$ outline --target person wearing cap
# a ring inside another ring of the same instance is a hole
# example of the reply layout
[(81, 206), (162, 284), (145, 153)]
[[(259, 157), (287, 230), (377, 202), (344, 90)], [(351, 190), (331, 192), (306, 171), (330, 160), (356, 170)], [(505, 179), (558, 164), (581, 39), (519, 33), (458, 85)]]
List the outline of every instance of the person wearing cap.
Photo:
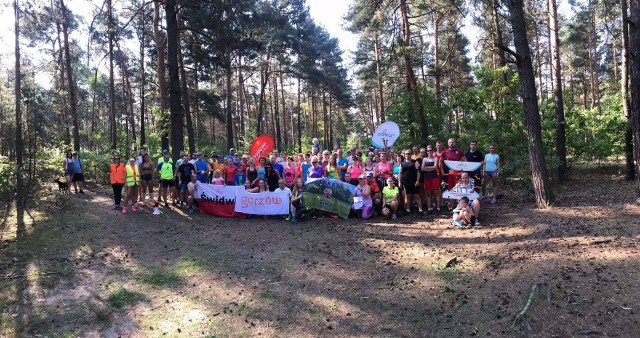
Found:
[(236, 150), (234, 148), (230, 148), (229, 150), (229, 154), (228, 155), (227, 154), (225, 158), (231, 159), (233, 161), (235, 153), (236, 153)]
[(358, 178), (358, 184), (355, 191), (354, 199), (362, 199), (362, 208), (358, 209), (354, 208), (359, 215), (363, 219), (367, 219), (371, 217), (373, 210), (373, 201), (371, 195), (371, 188), (367, 183), (364, 175), (360, 175)]
[(233, 165), (237, 167), (238, 168), (240, 168), (241, 162), (240, 155), (237, 153), (235, 153), (232, 160)]
[(194, 164), (194, 165), (196, 169), (198, 181), (202, 183), (207, 184), (209, 183), (209, 173), (211, 169), (208, 162), (204, 159), (203, 158), (203, 153), (199, 152), (195, 154), (197, 159)]

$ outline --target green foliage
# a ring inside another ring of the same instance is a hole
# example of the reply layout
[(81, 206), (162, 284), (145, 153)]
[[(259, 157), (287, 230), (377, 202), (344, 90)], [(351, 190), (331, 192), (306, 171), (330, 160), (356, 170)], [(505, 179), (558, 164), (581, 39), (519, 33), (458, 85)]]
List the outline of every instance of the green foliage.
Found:
[(424, 145), (430, 142), (433, 143), (442, 137), (445, 118), (451, 109), (439, 101), (431, 90), (420, 86), (421, 100), (424, 106), (425, 118), (431, 135), (429, 140), (424, 140), (420, 139), (420, 128), (418, 111), (411, 93), (406, 91), (401, 92), (398, 96), (392, 98), (389, 107), (386, 111), (387, 120), (392, 121), (398, 124), (401, 132), (400, 136), (393, 146), (398, 149), (405, 148), (409, 148), (416, 144)]
[(14, 164), (9, 161), (8, 157), (4, 156), (0, 156), (0, 200), (8, 200), (13, 191), (15, 187), (15, 168)]
[(597, 108), (591, 109), (584, 109), (577, 107), (574, 109), (568, 109), (566, 114), (567, 128), (567, 148), (570, 156), (575, 160), (594, 161), (601, 161), (613, 155), (624, 154), (624, 138), (621, 136), (626, 127), (627, 122), (623, 115), (621, 96), (619, 93), (614, 96), (607, 96), (602, 99), (602, 112), (600, 113)]

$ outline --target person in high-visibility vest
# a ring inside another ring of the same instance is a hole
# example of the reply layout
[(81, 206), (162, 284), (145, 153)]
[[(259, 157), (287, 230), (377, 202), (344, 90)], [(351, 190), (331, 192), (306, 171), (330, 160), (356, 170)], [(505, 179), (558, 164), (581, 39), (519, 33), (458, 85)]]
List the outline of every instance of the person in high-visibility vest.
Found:
[[(165, 186), (163, 184), (162, 179), (159, 179), (158, 191), (158, 203), (162, 202), (163, 196), (164, 196), (168, 195), (164, 191)], [(165, 162), (165, 156), (170, 164), (174, 161), (170, 158), (169, 153), (167, 149), (164, 149), (162, 153), (163, 153), (163, 156), (159, 157), (157, 161), (158, 165)], [(156, 173), (155, 177), (159, 177), (159, 175), (157, 171)], [(183, 150), (180, 154), (184, 154)], [(166, 204), (167, 203), (169, 202), (165, 200)], [(168, 187), (173, 187), (173, 185), (172, 185)]]
[(156, 170), (159, 174), (160, 180), (160, 186), (163, 188), (161, 193), (164, 201), (165, 201), (165, 207), (170, 208), (167, 198), (167, 193), (173, 188), (175, 184), (174, 180), (175, 172), (175, 167), (172, 161), (170, 160), (168, 152), (163, 152), (163, 158), (161, 162), (160, 160), (157, 166), (156, 165)]
[(135, 157), (131, 157), (128, 164), (125, 166), (126, 172), (126, 179), (125, 181), (128, 188), (127, 195), (125, 199), (124, 207), (121, 209), (123, 214), (127, 212), (127, 201), (131, 206), (134, 213), (137, 209), (135, 203), (136, 201), (137, 191), (140, 185), (140, 172), (139, 167), (135, 164), (136, 160)]
[(122, 208), (121, 207), (122, 189), (125, 183), (125, 179), (126, 175), (125, 165), (120, 163), (120, 155), (114, 155), (113, 162), (110, 167), (110, 181), (114, 194), (114, 210), (118, 210)]

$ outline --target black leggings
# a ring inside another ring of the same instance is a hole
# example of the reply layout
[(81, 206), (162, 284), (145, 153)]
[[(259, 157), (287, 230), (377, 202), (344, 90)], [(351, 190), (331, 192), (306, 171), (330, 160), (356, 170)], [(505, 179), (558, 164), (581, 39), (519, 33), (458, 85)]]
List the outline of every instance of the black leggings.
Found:
[(114, 199), (115, 205), (119, 205), (118, 206), (121, 204), (122, 195), (122, 191), (124, 184), (112, 184), (112, 188), (114, 193)]

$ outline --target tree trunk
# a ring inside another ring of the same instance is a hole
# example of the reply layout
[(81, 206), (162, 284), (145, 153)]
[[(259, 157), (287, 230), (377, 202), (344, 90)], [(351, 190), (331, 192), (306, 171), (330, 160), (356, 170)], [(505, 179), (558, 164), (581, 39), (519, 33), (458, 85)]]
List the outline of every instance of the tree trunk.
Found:
[(195, 142), (194, 130), (189, 99), (188, 90), (187, 78), (185, 69), (184, 64), (184, 60), (181, 48), (178, 48), (179, 66), (180, 81), (181, 87), (181, 94), (183, 98), (183, 103), (185, 118), (189, 151), (190, 154), (192, 154), (196, 151)]
[(16, 127), (15, 134), (16, 172), (16, 206), (18, 214), (17, 221), (18, 221), (19, 229), (22, 228), (23, 219), (22, 219), (24, 195), (25, 195), (23, 180), (23, 148), (22, 125), (21, 102), (22, 98), (21, 93), (21, 75), (20, 52), (20, 46), (19, 42), (20, 28), (19, 24), (20, 20), (20, 13), (18, 0), (13, 1), (15, 24), (14, 28), (15, 40), (15, 111)]
[(167, 126), (168, 123), (166, 113), (169, 107), (166, 74), (166, 44), (167, 42), (166, 37), (160, 29), (160, 24), (161, 20), (160, 11), (161, 1), (154, 1), (153, 36), (156, 48), (157, 60), (157, 66), (158, 86), (160, 97), (160, 106), (161, 110), (158, 129), (160, 136), (162, 149), (169, 149), (169, 142)]
[(265, 91), (269, 78), (269, 74), (270, 74), (268, 61), (270, 56), (267, 56), (267, 60), (263, 60), (263, 63), (261, 64), (260, 71), (261, 80), (260, 87), (260, 92), (258, 106), (257, 122), (257, 126), (256, 131), (257, 135), (262, 135), (264, 127), (263, 126), (264, 108), (266, 99), (265, 98)]
[(171, 133), (171, 150), (173, 158), (178, 158), (180, 151), (184, 149), (184, 122), (183, 109), (181, 99), (181, 94), (178, 64), (178, 32), (176, 12), (176, 5), (175, 0), (166, 0), (166, 17), (167, 41), (167, 60), (169, 75), (169, 97), (170, 111)]
[(437, 13), (435, 14), (436, 18), (434, 20), (434, 37), (433, 35), (434, 43), (434, 48), (433, 52), (434, 56), (434, 89), (437, 98), (439, 102), (441, 98), (441, 79), (439, 66), (440, 58), (439, 48), (440, 28), (440, 18)]
[(226, 88), (225, 92), (226, 98), (226, 128), (227, 148), (229, 149), (234, 147), (233, 132), (233, 117), (232, 100), (232, 96), (231, 81), (233, 72), (231, 66), (231, 55), (227, 53), (226, 60), (225, 68), (226, 76)]
[(384, 112), (385, 108), (384, 101), (384, 92), (382, 76), (381, 71), (381, 63), (380, 48), (379, 33), (377, 32), (375, 33), (374, 48), (376, 67), (376, 72), (378, 91), (380, 96), (379, 99), (379, 113), (380, 121), (383, 122), (385, 121), (385, 117)]
[(556, 154), (560, 162), (558, 166), (558, 177), (560, 182), (564, 182), (568, 177), (568, 170), (566, 160), (566, 139), (564, 106), (562, 82), (562, 75), (560, 55), (559, 31), (556, 0), (549, 0), (549, 23), (551, 35), (550, 40), (552, 52), (552, 60), (554, 72), (554, 101), (556, 117)]
[(117, 147), (117, 131), (115, 107), (115, 96), (114, 73), (113, 45), (115, 28), (113, 26), (112, 4), (112, 0), (108, 0), (108, 37), (109, 59), (109, 99), (111, 142), (111, 149), (116, 151)]
[(75, 85), (75, 81), (73, 79), (73, 71), (71, 61), (69, 42), (68, 36), (69, 34), (69, 14), (63, 0), (60, 0), (59, 4), (61, 8), (63, 20), (62, 22), (64, 43), (65, 63), (66, 67), (68, 88), (73, 129), (73, 136), (74, 150), (79, 152), (80, 148), (79, 125), (77, 107), (77, 97)]
[(302, 79), (298, 78), (297, 99), (297, 128), (298, 148), (298, 152), (302, 154), (301, 135), (301, 117), (302, 113), (301, 106), (301, 80)]
[(403, 26), (403, 50), (408, 89), (412, 94), (418, 115), (418, 118), (420, 126), (421, 136), (423, 140), (428, 140), (428, 128), (424, 112), (424, 107), (420, 98), (420, 94), (412, 64), (411, 57), (408, 48), (410, 44), (411, 33), (410, 28), (407, 4), (407, 0), (400, 0), (400, 8), (402, 16)]
[(541, 132), (541, 126), (538, 102), (536, 96), (536, 89), (533, 68), (527, 35), (527, 30), (523, 7), (523, 0), (507, 0), (512, 26), (516, 58), (516, 65), (520, 76), (520, 80), (528, 140), (529, 156), (532, 175), (532, 181), (536, 203), (539, 208), (545, 208), (552, 203), (553, 199), (549, 185), (546, 171)]
[[(636, 168), (640, 173), (640, 0), (630, 0), (629, 35), (629, 50), (630, 58), (629, 68), (630, 72), (631, 114), (633, 121), (633, 130), (635, 141), (635, 152)], [(640, 196), (640, 175), (636, 175), (637, 179), (637, 187), (636, 191), (638, 196)]]
[(145, 118), (145, 89), (146, 83), (145, 64), (144, 66), (145, 58), (145, 34), (144, 30), (145, 20), (145, 13), (143, 9), (140, 15), (140, 24), (139, 35), (140, 47), (139, 51), (140, 55), (140, 74), (141, 78), (139, 94), (140, 106), (140, 144), (142, 148), (146, 145)]
[[(498, 5), (498, 0), (492, 0), (492, 13), (493, 23), (495, 31), (495, 42), (496, 46), (502, 46), (503, 44), (502, 30), (500, 26), (500, 23), (498, 11), (499, 3)], [(505, 51), (500, 48), (496, 48), (497, 53), (499, 58), (499, 67), (501, 68), (506, 66), (506, 58)], [(506, 82), (506, 77), (505, 80)]]
[(622, 25), (622, 31), (621, 52), (622, 56), (621, 69), (621, 92), (624, 115), (627, 121), (627, 125), (625, 131), (625, 147), (626, 169), (626, 180), (635, 180), (634, 150), (633, 139), (633, 121), (630, 110), (629, 95), (628, 89), (629, 85), (629, 42), (628, 19), (628, 7), (627, 0), (620, 0), (621, 5)]
[(273, 92), (273, 113), (275, 130), (276, 140), (276, 149), (282, 150), (282, 144), (281, 123), (279, 107), (278, 92), (278, 82), (277, 78), (278, 78), (276, 73), (274, 73), (272, 79), (272, 83), (271, 87)]
[(244, 80), (242, 70), (242, 57), (238, 54), (238, 82), (237, 95), (239, 112), (240, 122), (240, 132), (244, 139), (245, 131), (245, 116), (244, 104), (245, 106), (244, 99)]

